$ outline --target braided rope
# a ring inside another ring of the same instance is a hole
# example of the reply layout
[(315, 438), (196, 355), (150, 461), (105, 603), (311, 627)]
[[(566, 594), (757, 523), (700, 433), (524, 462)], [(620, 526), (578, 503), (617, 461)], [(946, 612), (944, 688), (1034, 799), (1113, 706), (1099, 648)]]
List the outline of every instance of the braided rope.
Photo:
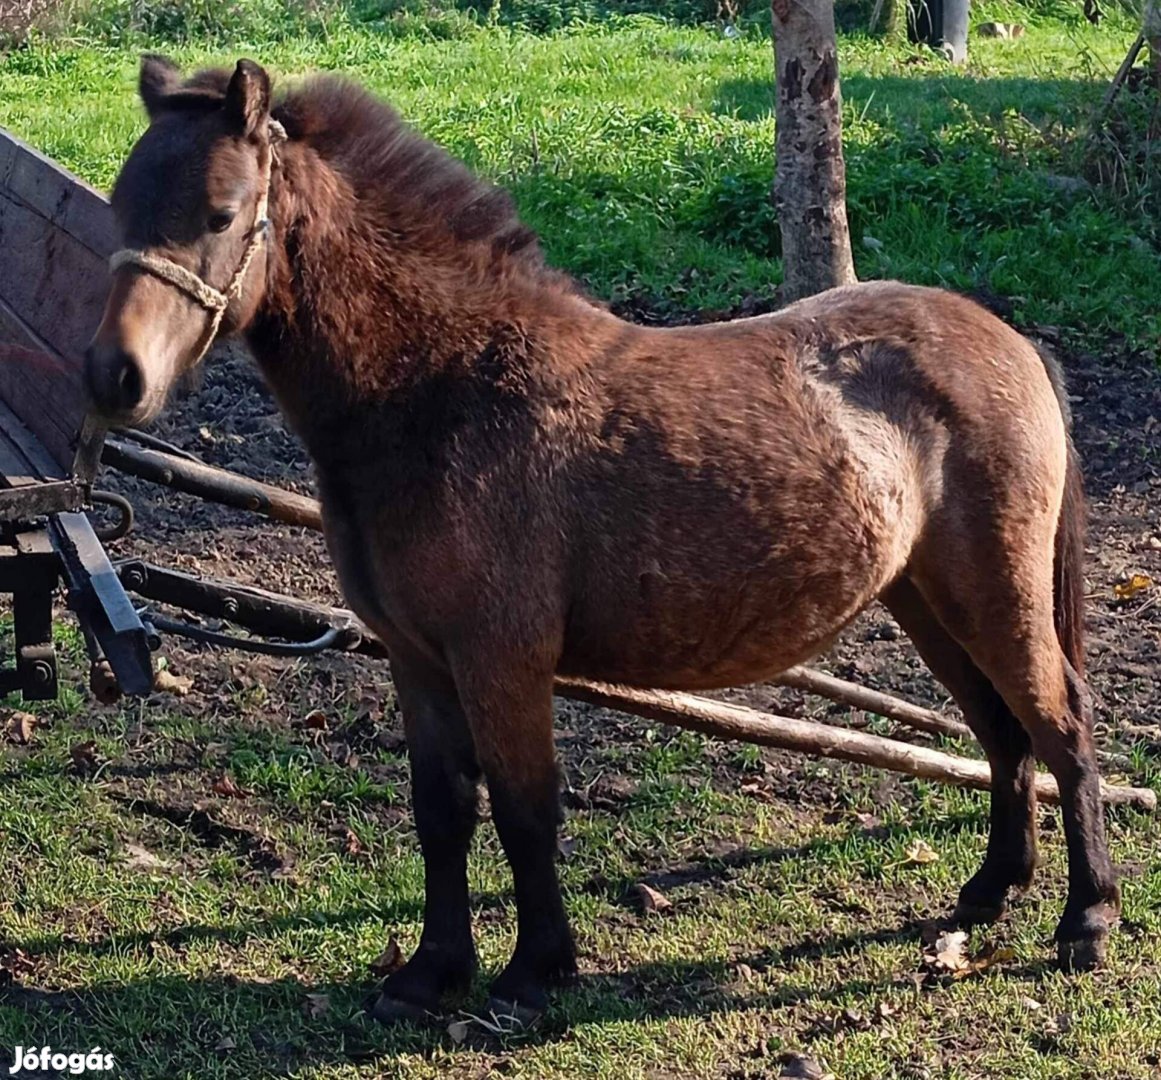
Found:
[(110, 258), (110, 272), (114, 272), (126, 265), (134, 265), (173, 285), (186, 293), (209, 311), (216, 312), (227, 307), (229, 302), (227, 295), (210, 286), (190, 270), (168, 259), (141, 249), (121, 249)]
[(271, 117), (269, 124), (270, 139), (262, 169), (262, 180), (253, 223), (246, 248), (237, 267), (224, 291), (219, 291), (190, 270), (165, 257), (143, 249), (120, 249), (110, 259), (110, 273), (128, 265), (132, 265), (172, 285), (188, 295), (211, 313), (212, 317), (196, 357), (190, 366), (196, 366), (204, 357), (216, 339), (230, 304), (239, 298), (250, 267), (269, 230), (268, 209), (269, 191), (275, 158), (275, 147), (288, 137), (282, 124)]

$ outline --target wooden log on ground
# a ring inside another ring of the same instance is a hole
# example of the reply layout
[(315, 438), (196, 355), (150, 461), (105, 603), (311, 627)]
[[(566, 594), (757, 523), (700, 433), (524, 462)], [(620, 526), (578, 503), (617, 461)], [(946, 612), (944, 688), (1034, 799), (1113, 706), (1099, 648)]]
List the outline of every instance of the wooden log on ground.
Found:
[(821, 696), (852, 707), (875, 713), (926, 733), (958, 738), (973, 738), (971, 730), (964, 724), (931, 710), (891, 695), (862, 686), (813, 669), (799, 666), (789, 669), (772, 680), (775, 684)]
[(261, 514), (284, 523), (318, 530), (322, 528), (321, 508), (317, 500), (190, 459), (135, 445), (110, 436), (105, 442), (101, 458), (104, 463), (121, 471), (210, 501)]
[[(721, 739), (751, 743), (882, 768), (918, 777), (976, 789), (991, 789), (990, 771), (986, 762), (962, 758), (925, 747), (839, 727), (760, 712), (750, 708), (678, 692), (639, 689), (575, 679), (557, 679), (556, 692), (561, 696), (626, 712)], [(1101, 782), (1102, 800), (1111, 805), (1127, 805), (1150, 811), (1157, 809), (1157, 794), (1151, 789), (1114, 786)], [(1059, 804), (1059, 792), (1055, 779), (1047, 774), (1036, 774), (1036, 794), (1042, 802)]]

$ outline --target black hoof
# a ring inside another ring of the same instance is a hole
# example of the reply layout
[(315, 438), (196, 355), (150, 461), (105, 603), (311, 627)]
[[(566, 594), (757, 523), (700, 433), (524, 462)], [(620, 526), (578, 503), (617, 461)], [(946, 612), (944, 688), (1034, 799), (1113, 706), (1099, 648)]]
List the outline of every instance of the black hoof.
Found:
[(965, 928), (980, 925), (990, 924), (999, 921), (1007, 912), (1007, 904), (1005, 900), (988, 902), (975, 902), (961, 898), (957, 903), (950, 920), (956, 925)]
[(542, 1004), (523, 1004), (513, 1001), (507, 1001), (492, 995), (486, 1005), (486, 1018), (494, 1021), (507, 1030), (527, 1030), (537, 1025), (542, 1018), (547, 1008), (547, 1000), (545, 996)]
[(1087, 910), (1079, 920), (1064, 918), (1056, 932), (1059, 965), (1065, 972), (1079, 972), (1095, 970), (1103, 965), (1106, 959), (1110, 932), (1118, 917), (1116, 907), (1108, 904), (1096, 906)]
[(423, 1006), (381, 993), (370, 1010), (370, 1014), (376, 1021), (385, 1025), (396, 1025), (406, 1023), (417, 1024), (430, 1022), (437, 1015), (434, 1011)]
[(1067, 973), (1077, 973), (1096, 970), (1103, 966), (1107, 957), (1108, 940), (1107, 935), (1103, 937), (1088, 938), (1073, 940), (1062, 940), (1057, 943), (1058, 962), (1061, 969)]

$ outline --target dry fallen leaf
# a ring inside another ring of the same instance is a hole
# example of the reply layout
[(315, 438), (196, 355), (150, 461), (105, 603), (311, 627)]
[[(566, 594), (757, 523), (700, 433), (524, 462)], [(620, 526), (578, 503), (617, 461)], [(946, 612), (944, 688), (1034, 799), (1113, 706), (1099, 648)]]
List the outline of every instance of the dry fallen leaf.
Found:
[(470, 1029), (470, 1021), (464, 1020), (456, 1020), (449, 1024), (447, 1030), (449, 1036), (456, 1045), (462, 1044), (466, 1039)]
[(401, 947), (396, 937), (392, 934), (385, 949), (370, 965), (370, 969), (374, 975), (381, 978), (393, 973), (403, 966), (405, 961)]
[(188, 696), (193, 686), (193, 681), (191, 677), (185, 676), (177, 676), (164, 667), (155, 672), (153, 689), (158, 692), (168, 692), (180, 697)]
[(635, 891), (646, 913), (660, 913), (672, 908), (672, 903), (660, 892), (643, 883), (638, 883), (635, 887)]
[(4, 726), (6, 730), (14, 741), (20, 744), (27, 745), (32, 741), (34, 731), (40, 720), (33, 714), (22, 711), (14, 710), (8, 716)]
[(948, 931), (939, 935), (934, 944), (924, 955), (924, 960), (940, 973), (950, 974), (955, 980), (986, 971), (990, 968), (1014, 959), (1014, 950), (1007, 947), (996, 948), (987, 944), (974, 958), (965, 952), (968, 936), (965, 931)]
[(331, 1002), (328, 995), (320, 993), (307, 993), (304, 1007), (307, 1016), (312, 1019), (320, 1017), (324, 1015), (329, 1011)]
[(326, 715), (322, 710), (316, 709), (308, 713), (303, 719), (303, 726), (308, 729), (312, 730), (325, 731), (328, 729), (328, 720)]
[(227, 1052), (235, 1050), (237, 1046), (236, 1041), (229, 1035), (224, 1035), (214, 1047), (215, 1051), (223, 1052)]
[(927, 842), (921, 839), (917, 839), (910, 844), (906, 851), (906, 862), (913, 864), (928, 864), (939, 860), (940, 856)]
[(790, 1080), (834, 1080), (834, 1074), (827, 1071), (813, 1059), (801, 1054), (793, 1053), (785, 1057), (779, 1077)]
[(100, 756), (97, 750), (97, 746), (95, 740), (90, 740), (72, 745), (69, 749), (69, 755), (75, 769), (83, 773), (94, 771), (100, 764)]
[(970, 968), (970, 962), (964, 951), (968, 938), (967, 931), (946, 931), (938, 936), (930, 950), (924, 954), (924, 960), (938, 970), (953, 974), (966, 973)]
[(127, 865), (136, 869), (150, 870), (155, 869), (164, 869), (170, 866), (167, 862), (140, 845), (130, 843), (125, 846), (125, 858)]
[(1148, 574), (1140, 573), (1134, 573), (1125, 581), (1116, 583), (1113, 588), (1115, 599), (1122, 601), (1130, 599), (1150, 589), (1154, 584), (1153, 580)]
[(366, 850), (358, 836), (353, 830), (347, 827), (344, 833), (345, 849), (348, 854), (354, 857), (363, 856), (367, 854)]
[(241, 787), (226, 773), (212, 784), (212, 791), (220, 796), (236, 798), (243, 798), (248, 797), (251, 793), (250, 791)]

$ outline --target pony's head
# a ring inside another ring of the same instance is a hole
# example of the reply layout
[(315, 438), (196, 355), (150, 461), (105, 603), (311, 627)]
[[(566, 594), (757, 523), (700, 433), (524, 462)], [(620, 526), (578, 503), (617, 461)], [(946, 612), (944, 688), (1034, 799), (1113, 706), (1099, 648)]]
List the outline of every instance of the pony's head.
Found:
[(175, 380), (198, 364), (218, 334), (241, 331), (253, 318), (265, 291), (267, 200), (279, 126), (270, 120), (271, 92), (269, 75), (252, 61), (240, 60), (234, 71), (205, 71), (184, 82), (177, 67), (164, 57), (146, 56), (141, 63), (139, 92), (151, 122), (130, 153), (114, 187), (112, 202), (125, 247), (112, 258), (112, 283), (103, 318), (85, 356), (85, 376), (93, 409), (111, 423), (136, 425), (160, 411)]

